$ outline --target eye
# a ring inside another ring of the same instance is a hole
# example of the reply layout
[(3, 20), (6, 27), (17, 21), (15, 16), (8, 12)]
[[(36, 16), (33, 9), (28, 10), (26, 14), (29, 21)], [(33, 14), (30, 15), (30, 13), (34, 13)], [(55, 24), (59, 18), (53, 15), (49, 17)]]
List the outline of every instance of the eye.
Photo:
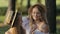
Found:
[(38, 11), (37, 14), (40, 14)]
[(39, 10), (37, 13), (36, 11), (36, 14), (40, 14)]

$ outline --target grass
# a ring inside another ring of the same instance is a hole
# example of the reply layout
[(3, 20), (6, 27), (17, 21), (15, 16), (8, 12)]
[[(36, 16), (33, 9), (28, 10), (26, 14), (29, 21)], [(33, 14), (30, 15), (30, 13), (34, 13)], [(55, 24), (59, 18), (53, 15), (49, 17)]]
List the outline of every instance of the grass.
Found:
[(0, 16), (0, 22), (3, 22), (5, 18), (5, 16)]
[(56, 0), (56, 4), (59, 5), (60, 5), (60, 0)]
[(59, 30), (60, 28), (60, 24), (57, 24), (56, 26)]
[(7, 26), (3, 27), (0, 27), (0, 34), (3, 34), (10, 28)]

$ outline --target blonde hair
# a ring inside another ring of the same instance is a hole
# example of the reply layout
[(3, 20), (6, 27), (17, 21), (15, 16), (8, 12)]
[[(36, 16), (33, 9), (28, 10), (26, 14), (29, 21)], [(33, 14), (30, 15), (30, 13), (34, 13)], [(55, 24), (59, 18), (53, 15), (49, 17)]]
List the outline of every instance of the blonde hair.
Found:
[(34, 30), (30, 30), (32, 31), (36, 30), (34, 28), (35, 22), (34, 24), (34, 19), (33, 19), (31, 14), (33, 9), (33, 8), (37, 7), (41, 14), (42, 18), (41, 17), (40, 21), (45, 21), (46, 25), (47, 23), (46, 13), (46, 11), (47, 13), (46, 8), (44, 5), (40, 4), (36, 4), (32, 6), (31, 6), (28, 11), (29, 16), (28, 14), (30, 21), (29, 25), (30, 23), (30, 28)]

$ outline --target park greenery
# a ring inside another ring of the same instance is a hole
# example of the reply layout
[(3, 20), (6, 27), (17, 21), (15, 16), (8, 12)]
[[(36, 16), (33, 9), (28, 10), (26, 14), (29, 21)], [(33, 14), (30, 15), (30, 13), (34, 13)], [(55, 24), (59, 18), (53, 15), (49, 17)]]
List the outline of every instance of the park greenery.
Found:
[[(5, 19), (5, 17), (7, 10), (9, 2), (9, 0), (0, 0), (0, 23), (3, 23)], [(60, 23), (59, 25), (60, 21), (60, 15), (59, 17), (60, 13), (60, 0), (56, 0), (56, 16), (57, 26), (56, 24), (57, 30), (57, 34), (60, 34)], [(22, 6), (21, 10), (22, 8), (22, 15), (27, 15), (26, 10), (27, 12), (27, 0), (23, 0)], [(0, 34), (4, 34), (5, 30), (6, 32), (9, 27), (5, 26), (7, 27), (0, 27)], [(37, 4), (36, 3), (37, 0), (31, 0), (31, 5)], [(40, 2), (45, 5), (45, 1), (43, 0)], [(18, 1), (18, 5), (19, 3), (21, 1)]]

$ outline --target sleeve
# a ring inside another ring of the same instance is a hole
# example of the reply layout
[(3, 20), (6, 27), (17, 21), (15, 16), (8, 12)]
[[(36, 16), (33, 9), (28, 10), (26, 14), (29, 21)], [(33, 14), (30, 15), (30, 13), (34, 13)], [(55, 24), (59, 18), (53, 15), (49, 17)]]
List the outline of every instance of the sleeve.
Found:
[(29, 29), (29, 21), (27, 17), (22, 17), (22, 21), (23, 21), (22, 25), (24, 29)]

